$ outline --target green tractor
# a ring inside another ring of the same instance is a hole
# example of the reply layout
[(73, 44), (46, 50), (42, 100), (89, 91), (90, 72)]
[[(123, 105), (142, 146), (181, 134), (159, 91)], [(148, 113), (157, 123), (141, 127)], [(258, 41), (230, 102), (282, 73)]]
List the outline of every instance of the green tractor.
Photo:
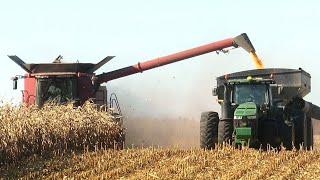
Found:
[(217, 86), (213, 91), (213, 95), (218, 97), (218, 101), (221, 106), (221, 117), (215, 112), (204, 112), (201, 114), (200, 127), (200, 144), (201, 148), (209, 149), (214, 148), (216, 144), (228, 143), (237, 147), (247, 146), (258, 149), (260, 148), (265, 149), (269, 147), (279, 148), (282, 146), (287, 149), (298, 148), (311, 149), (313, 145), (313, 130), (312, 119), (320, 119), (320, 108), (302, 99), (311, 91), (310, 81), (311, 77), (308, 73), (301, 69), (296, 70), (292, 69), (262, 69), (260, 70), (251, 70), (234, 73), (223, 76), (217, 78)]

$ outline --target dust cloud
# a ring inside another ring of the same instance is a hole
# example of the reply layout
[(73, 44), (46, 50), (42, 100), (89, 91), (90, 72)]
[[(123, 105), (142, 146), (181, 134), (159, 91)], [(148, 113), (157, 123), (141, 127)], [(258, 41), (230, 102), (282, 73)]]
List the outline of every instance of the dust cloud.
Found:
[(126, 147), (143, 147), (150, 146), (173, 147), (186, 148), (195, 147), (199, 147), (199, 121), (194, 119), (182, 118), (172, 119), (174, 118), (166, 118), (152, 119), (143, 117), (139, 118), (131, 118), (124, 121), (124, 125), (126, 128)]
[[(152, 146), (171, 147), (175, 146), (182, 148), (199, 147), (200, 124), (200, 116), (202, 111), (219, 109), (211, 93), (214, 79), (212, 76), (205, 74), (208, 79), (204, 81), (196, 80), (197, 84), (189, 79), (185, 79), (175, 76), (177, 78), (170, 81), (160, 82), (157, 84), (152, 84), (155, 83), (149, 80), (147, 84), (142, 87), (144, 88), (131, 86), (127, 84), (123, 85), (121, 84), (116, 88), (114, 83), (112, 87), (108, 87), (109, 92), (116, 92), (118, 96), (120, 105), (124, 116), (124, 126), (126, 129), (126, 146), (131, 147)], [(166, 84), (178, 82), (175, 88)], [(198, 76), (199, 79), (203, 77)], [(129, 87), (126, 89), (123, 87)]]
[(320, 135), (320, 121), (315, 119), (312, 119), (313, 129), (313, 133), (316, 135)]
[[(124, 126), (126, 129), (126, 147), (156, 146), (167, 147), (171, 147), (175, 146), (181, 148), (199, 147), (200, 124), (200, 116), (201, 112), (212, 108), (198, 107), (202, 105), (205, 106), (205, 99), (209, 100), (213, 98), (209, 90), (204, 90), (209, 92), (202, 92), (203, 89), (197, 88), (203, 95), (208, 95), (202, 99), (198, 97), (194, 97), (185, 98), (189, 93), (185, 96), (180, 93), (181, 97), (176, 94), (169, 94), (172, 89), (166, 89), (168, 86), (161, 86), (164, 88), (158, 88), (155, 90), (146, 90), (138, 94), (134, 89), (131, 93), (129, 89), (125, 89), (119, 86), (119, 88), (108, 88), (114, 90), (118, 94), (119, 101), (124, 118)], [(209, 83), (203, 85), (210, 89)], [(185, 89), (192, 90), (192, 88), (184, 87)]]

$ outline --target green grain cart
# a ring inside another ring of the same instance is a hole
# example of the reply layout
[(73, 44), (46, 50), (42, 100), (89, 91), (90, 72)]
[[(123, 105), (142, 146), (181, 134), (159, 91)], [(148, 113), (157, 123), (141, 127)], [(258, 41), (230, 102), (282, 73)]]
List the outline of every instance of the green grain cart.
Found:
[(200, 127), (200, 147), (208, 149), (213, 148), (215, 144), (228, 143), (238, 147), (245, 145), (250, 147), (266, 149), (268, 146), (278, 148), (283, 146), (287, 149), (298, 148), (302, 147), (306, 149), (311, 149), (313, 145), (313, 130), (312, 119), (320, 119), (320, 108), (313, 104), (302, 99), (311, 91), (310, 74), (301, 69), (264, 69), (260, 70), (252, 70), (239, 72), (225, 75), (217, 78), (217, 86), (212, 93), (218, 97), (218, 101), (221, 106), (221, 117), (215, 112), (204, 112), (201, 114)]

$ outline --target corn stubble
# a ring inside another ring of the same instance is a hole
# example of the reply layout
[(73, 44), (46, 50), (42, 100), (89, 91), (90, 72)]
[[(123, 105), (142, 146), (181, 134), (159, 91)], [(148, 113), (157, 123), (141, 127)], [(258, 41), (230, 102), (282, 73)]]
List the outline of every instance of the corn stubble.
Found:
[(0, 107), (0, 164), (6, 164), (18, 161), (32, 155), (50, 156), (50, 155), (73, 151), (77, 152), (90, 149), (113, 148), (114, 143), (121, 134), (122, 130), (118, 124), (112, 121), (110, 114), (103, 111), (98, 111), (93, 104), (89, 102), (78, 108), (74, 108), (72, 104), (58, 106), (53, 104), (48, 104), (40, 109), (35, 106), (27, 107), (23, 105), (18, 106), (6, 105)]
[(67, 156), (57, 156), (51, 159), (47, 160), (39, 158), (34, 158), (17, 167), (9, 166), (0, 168), (0, 173), (6, 178), (43, 179), (316, 179), (320, 177), (320, 152), (316, 150), (308, 151), (299, 150), (289, 151), (262, 151), (244, 148), (241, 150), (235, 149), (229, 146), (223, 146), (212, 150), (190, 149), (185, 150), (177, 148), (137, 148), (121, 150), (100, 150), (78, 154), (74, 154)]

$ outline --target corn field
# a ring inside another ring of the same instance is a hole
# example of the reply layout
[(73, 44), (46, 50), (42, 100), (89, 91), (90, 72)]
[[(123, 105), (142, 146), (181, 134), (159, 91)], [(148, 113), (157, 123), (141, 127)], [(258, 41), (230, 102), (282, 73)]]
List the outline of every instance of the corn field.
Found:
[(78, 108), (74, 108), (72, 104), (58, 106), (53, 104), (48, 104), (40, 109), (35, 106), (27, 107), (23, 105), (18, 106), (6, 105), (0, 107), (0, 164), (16, 162), (31, 155), (49, 156), (58, 153), (68, 151), (80, 151), (86, 149), (101, 148), (99, 149), (113, 148), (115, 143), (122, 135), (122, 130), (120, 126), (112, 120), (112, 116), (104, 111), (99, 111), (93, 104), (89, 102)]

